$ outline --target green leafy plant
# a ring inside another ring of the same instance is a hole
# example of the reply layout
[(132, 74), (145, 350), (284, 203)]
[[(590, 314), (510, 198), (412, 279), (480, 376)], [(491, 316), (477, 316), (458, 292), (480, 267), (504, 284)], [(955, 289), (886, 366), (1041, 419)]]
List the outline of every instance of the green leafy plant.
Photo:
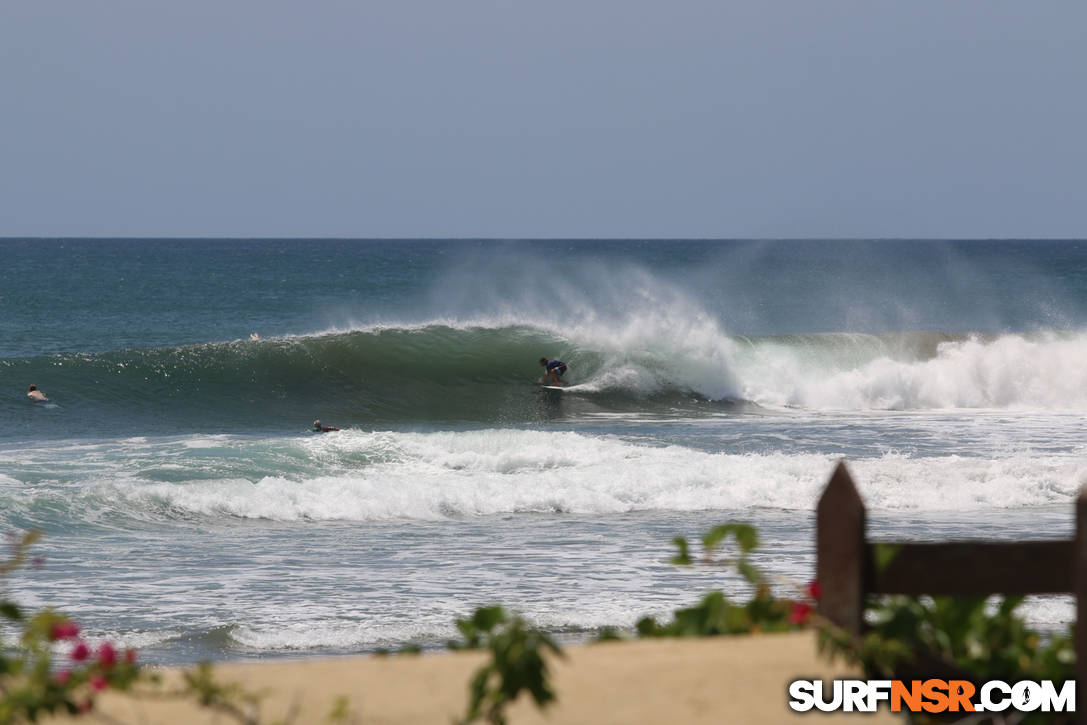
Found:
[[(0, 724), (31, 722), (48, 713), (84, 714), (92, 709), (96, 694), (108, 688), (123, 690), (130, 688), (140, 675), (134, 650), (120, 651), (110, 642), (104, 642), (93, 649), (81, 638), (78, 624), (63, 615), (48, 609), (28, 614), (5, 595), (0, 595), (0, 616), (22, 631), (16, 646), (0, 641)], [(9, 537), (10, 553), (0, 564), (0, 576), (7, 576), (26, 563), (30, 547), (41, 537), (39, 532), (32, 531)], [(55, 649), (67, 649), (66, 660), (54, 661)]]
[(464, 641), (450, 641), (447, 646), (453, 650), (476, 649), (490, 649), (491, 661), (479, 670), (470, 683), (470, 702), (463, 723), (469, 723), (482, 718), (494, 725), (501, 725), (506, 722), (505, 707), (516, 699), (522, 691), (527, 691), (538, 707), (545, 707), (556, 699), (549, 680), (547, 655), (563, 656), (561, 649), (550, 637), (518, 616), (509, 614), (501, 606), (479, 607), (469, 619), (457, 619), (456, 625)]
[[(94, 711), (97, 696), (107, 690), (120, 691), (131, 697), (150, 699), (193, 699), (201, 706), (214, 709), (245, 725), (259, 725), (259, 696), (233, 684), (225, 684), (217, 680), (210, 664), (203, 664), (183, 674), (181, 687), (166, 691), (160, 678), (139, 665), (133, 649), (121, 650), (107, 640), (93, 647), (81, 637), (81, 629), (74, 620), (49, 608), (29, 614), (0, 590), (0, 617), (22, 632), (17, 643), (0, 641), (0, 725), (14, 725), (36, 721), (49, 714), (85, 715)], [(30, 548), (42, 537), (39, 531), (8, 536), (10, 548), (7, 558), (0, 560), (0, 582), (28, 562)], [(342, 699), (332, 709), (329, 719), (335, 722), (350, 722), (356, 719)], [(296, 717), (292, 711), (282, 723), (292, 723)]]
[[(866, 630), (858, 637), (821, 618), (819, 629), (819, 649), (823, 654), (861, 666), (868, 677), (887, 679), (964, 679), (978, 683), (986, 681), (1054, 680), (1060, 682), (1074, 679), (1076, 657), (1071, 628), (1065, 633), (1044, 634), (1029, 627), (1016, 611), (1023, 601), (1021, 596), (988, 597), (970, 596), (884, 596), (870, 599), (866, 608)], [(876, 544), (873, 551), (874, 565), (879, 569), (886, 567), (899, 551), (894, 545)], [(1051, 714), (1012, 713), (1015, 722), (1061, 722), (1059, 715)], [(912, 716), (915, 722), (929, 722), (936, 719), (922, 712)]]
[[(868, 629), (858, 637), (824, 621), (819, 628), (819, 649), (823, 654), (861, 666), (868, 677), (875, 679), (963, 679), (978, 683), (990, 680), (1009, 682), (1051, 680), (1061, 682), (1074, 679), (1075, 651), (1071, 632), (1045, 635), (1030, 628), (1016, 613), (1023, 597), (999, 597), (992, 601), (985, 597), (925, 597), (891, 596), (875, 600), (868, 608)], [(1064, 721), (1055, 713), (1011, 713), (1017, 723), (1055, 723)], [(927, 723), (937, 719), (923, 713), (912, 715), (914, 722)]]
[[(734, 603), (721, 591), (711, 591), (695, 606), (675, 611), (672, 621), (662, 624), (649, 617), (639, 620), (636, 626), (637, 634), (642, 637), (691, 637), (762, 632), (776, 632), (797, 629), (807, 624), (814, 610), (813, 603), (819, 592), (814, 585), (796, 599), (775, 596), (768, 579), (751, 562), (749, 556), (759, 545), (757, 530), (748, 524), (728, 523), (714, 527), (702, 537), (702, 563), (734, 568), (754, 590), (753, 598), (744, 603)], [(691, 546), (683, 536), (672, 539), (678, 551), (670, 562), (679, 566), (689, 566), (697, 563), (691, 552)], [(616, 633), (607, 630), (599, 639), (614, 639)], [(733, 547), (727, 547), (731, 539)]]

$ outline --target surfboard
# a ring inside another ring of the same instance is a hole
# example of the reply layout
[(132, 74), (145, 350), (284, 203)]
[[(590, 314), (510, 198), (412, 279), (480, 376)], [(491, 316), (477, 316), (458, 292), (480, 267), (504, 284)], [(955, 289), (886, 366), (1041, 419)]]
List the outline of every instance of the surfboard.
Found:
[(560, 386), (549, 386), (545, 385), (540, 388), (544, 390), (561, 391), (565, 390), (565, 388)]

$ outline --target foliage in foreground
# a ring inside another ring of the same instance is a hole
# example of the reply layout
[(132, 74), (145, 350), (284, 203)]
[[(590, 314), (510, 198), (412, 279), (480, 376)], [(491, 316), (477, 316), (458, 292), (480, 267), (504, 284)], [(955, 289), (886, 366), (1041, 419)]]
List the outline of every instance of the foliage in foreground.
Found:
[(479, 607), (469, 619), (457, 619), (456, 625), (464, 641), (449, 641), (448, 646), (452, 650), (475, 649), (489, 649), (492, 660), (477, 672), (470, 684), (470, 700), (463, 724), (483, 718), (494, 725), (502, 725), (506, 722), (505, 707), (514, 701), (523, 690), (529, 693), (538, 707), (543, 708), (555, 700), (555, 694), (550, 684), (546, 655), (564, 656), (561, 649), (550, 637), (518, 616), (509, 614), (501, 606)]
[[(14, 647), (0, 640), (0, 725), (34, 722), (49, 714), (83, 715), (94, 712), (96, 696), (109, 688), (135, 698), (183, 698), (217, 712), (242, 725), (260, 725), (261, 695), (216, 678), (212, 665), (205, 663), (182, 673), (182, 686), (167, 691), (158, 677), (139, 665), (134, 649), (121, 652), (108, 641), (93, 649), (80, 635), (78, 623), (49, 609), (29, 615), (0, 591), (0, 616), (23, 633)], [(464, 639), (447, 643), (450, 649), (489, 649), (491, 660), (477, 672), (470, 684), (470, 701), (464, 723), (482, 718), (495, 725), (505, 723), (505, 707), (526, 690), (540, 708), (555, 700), (546, 662), (547, 655), (563, 656), (560, 648), (550, 637), (518, 616), (509, 614), (502, 607), (482, 607), (467, 619), (457, 620), (456, 626)], [(40, 537), (40, 532), (30, 532), (18, 537), (10, 537), (11, 554), (0, 563), (0, 580), (25, 564), (29, 549)], [(345, 697), (337, 699), (327, 719), (331, 722), (357, 722)], [(275, 723), (295, 723), (297, 714), (294, 710)]]
[[(768, 581), (750, 562), (748, 557), (758, 544), (757, 530), (746, 524), (728, 523), (714, 528), (702, 537), (703, 563), (731, 566), (754, 588), (754, 596), (744, 604), (733, 603), (720, 591), (709, 592), (696, 606), (676, 611), (672, 621), (662, 624), (648, 617), (636, 623), (639, 637), (673, 637), (784, 631), (809, 626), (817, 628), (820, 654), (859, 665), (870, 679), (963, 679), (978, 683), (993, 679), (1007, 682), (1053, 680), (1059, 682), (1073, 680), (1076, 657), (1071, 629), (1061, 634), (1043, 634), (1029, 627), (1016, 612), (1024, 597), (927, 597), (893, 596), (875, 598), (868, 604), (867, 630), (856, 638), (815, 613), (815, 604), (822, 592), (819, 583), (813, 581), (799, 598), (780, 598), (774, 596)], [(999, 716), (1002, 722), (1062, 722), (1055, 713), (1009, 713)], [(678, 551), (671, 563), (685, 567), (696, 563), (686, 538), (673, 539)], [(876, 547), (876, 566), (887, 566), (895, 554), (894, 546)], [(720, 556), (717, 551), (732, 539), (735, 552)], [(914, 714), (914, 722), (931, 722), (929, 714)], [(606, 631), (600, 639), (616, 638), (614, 631)]]
[[(675, 611), (672, 621), (660, 624), (648, 616), (636, 623), (639, 637), (676, 637), (786, 631), (816, 625), (821, 653), (860, 665), (872, 679), (925, 679), (929, 677), (1005, 681), (1074, 680), (1075, 653), (1071, 633), (1047, 636), (1030, 629), (1015, 612), (1023, 597), (1003, 597), (994, 604), (984, 597), (883, 597), (870, 602), (867, 631), (860, 637), (850, 635), (813, 613), (821, 591), (815, 581), (794, 598), (775, 596), (768, 580), (748, 559), (758, 544), (757, 531), (750, 525), (731, 523), (716, 527), (702, 537), (703, 563), (734, 567), (755, 593), (745, 604), (731, 602), (721, 591), (710, 592), (695, 606)], [(0, 617), (23, 631), (16, 646), (0, 645), (0, 725), (33, 722), (48, 713), (84, 714), (93, 711), (96, 695), (109, 688), (140, 696), (191, 698), (246, 725), (259, 725), (259, 696), (217, 681), (209, 664), (185, 673), (183, 688), (165, 693), (156, 677), (137, 665), (135, 651), (120, 652), (108, 641), (93, 649), (81, 638), (77, 623), (49, 609), (29, 615), (0, 593)], [(455, 622), (463, 640), (448, 642), (449, 649), (489, 649), (490, 661), (477, 672), (470, 684), (470, 700), (463, 724), (482, 719), (498, 725), (506, 722), (505, 708), (526, 690), (541, 709), (557, 699), (550, 684), (547, 657), (564, 655), (550, 636), (498, 606), (478, 608), (472, 616)], [(0, 563), (0, 579), (24, 564), (38, 532), (11, 538), (11, 555)], [(696, 563), (685, 538), (673, 539), (678, 551), (671, 563), (685, 567)], [(355, 720), (342, 697), (328, 718), (336, 723)], [(1037, 712), (1015, 722), (1043, 721)], [(887, 563), (894, 552), (883, 556), (877, 550), (877, 562)], [(615, 638), (614, 631), (606, 631), (600, 639)], [(293, 713), (280, 722), (294, 722)], [(914, 718), (924, 723), (926, 714)]]
[[(154, 699), (173, 698), (194, 700), (200, 705), (217, 711), (244, 725), (260, 725), (259, 696), (236, 685), (218, 682), (210, 665), (204, 664), (183, 674), (183, 686), (173, 690), (165, 690), (159, 677), (138, 664), (136, 651), (130, 649), (120, 650), (108, 640), (93, 647), (80, 636), (80, 627), (75, 621), (50, 609), (27, 613), (0, 590), (0, 619), (21, 632), (16, 644), (10, 645), (0, 638), (0, 725), (14, 725), (36, 721), (48, 715), (85, 715), (93, 712), (97, 696), (107, 690), (121, 691), (132, 697)], [(19, 536), (9, 536), (10, 553), (0, 564), (0, 580), (26, 564), (30, 547), (40, 538), (40, 532), (31, 531)], [(328, 719), (333, 722), (351, 722), (355, 718), (342, 698), (335, 705)], [(294, 714), (290, 713), (280, 723), (294, 722)]]
[[(1042, 633), (1033, 629), (1016, 613), (1023, 596), (986, 597), (982, 596), (882, 596), (868, 601), (865, 631), (858, 637), (824, 620), (819, 627), (819, 652), (860, 666), (870, 679), (963, 679), (978, 685), (991, 679), (1007, 682), (1052, 680), (1058, 683), (1075, 679), (1076, 656), (1071, 626), (1064, 633)], [(1055, 713), (1021, 713), (1010, 711), (1003, 715), (994, 715), (996, 722), (1047, 723), (1071, 722), (1071, 718)], [(895, 554), (894, 547), (885, 545), (875, 550), (876, 566), (886, 566)], [(925, 723), (937, 720), (923, 712), (912, 715), (914, 722)]]
[[(91, 711), (96, 694), (108, 688), (127, 690), (139, 676), (134, 650), (119, 652), (111, 642), (103, 642), (94, 650), (81, 638), (78, 624), (48, 608), (30, 615), (7, 597), (0, 596), (0, 617), (22, 631), (16, 648), (0, 643), (0, 724), (34, 721), (47, 713), (68, 713), (73, 715)], [(25, 563), (29, 548), (41, 537), (39, 532), (32, 531), (19, 536), (9, 537), (10, 555), (0, 565), (0, 576), (7, 576)], [(53, 650), (62, 647), (68, 648), (67, 662), (54, 667)]]
[[(734, 603), (721, 591), (711, 591), (695, 606), (675, 611), (672, 621), (662, 624), (649, 617), (641, 619), (635, 627), (640, 637), (694, 637), (730, 634), (789, 631), (804, 627), (814, 610), (813, 604), (818, 595), (818, 586), (812, 585), (797, 599), (775, 597), (768, 579), (749, 561), (749, 555), (758, 545), (757, 530), (748, 524), (728, 523), (716, 527), (702, 537), (703, 562), (723, 566), (733, 566), (754, 590), (754, 596), (745, 603)], [(687, 540), (677, 536), (673, 541), (679, 551), (671, 561), (675, 565), (688, 566), (694, 563)], [(731, 538), (734, 542), (735, 555), (719, 554), (720, 550)], [(604, 638), (611, 638), (606, 632)]]
[(979, 681), (996, 679), (1011, 682), (1022, 680), (1074, 680), (1075, 653), (1071, 632), (1046, 636), (1030, 628), (1015, 612), (1024, 597), (1003, 597), (990, 604), (988, 597), (923, 597), (893, 596), (876, 600), (868, 609), (870, 627), (860, 638), (854, 637), (828, 623), (820, 629), (819, 642), (821, 652), (861, 665), (871, 677), (896, 678), (903, 672), (946, 678), (950, 675)]

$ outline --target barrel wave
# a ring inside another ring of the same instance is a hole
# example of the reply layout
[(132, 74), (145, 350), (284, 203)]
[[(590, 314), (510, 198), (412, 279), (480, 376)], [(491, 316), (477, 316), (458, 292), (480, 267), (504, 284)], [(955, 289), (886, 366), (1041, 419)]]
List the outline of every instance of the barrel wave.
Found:
[[(413, 644), (439, 648), (472, 605), (506, 601), (552, 632), (587, 632), (689, 607), (692, 593), (722, 586), (720, 572), (679, 571), (661, 564), (674, 535), (695, 535), (725, 521), (750, 521), (763, 536), (759, 565), (778, 581), (807, 581), (815, 564), (811, 513), (831, 471), (844, 456), (870, 513), (873, 533), (887, 540), (1074, 537), (1074, 501), (1087, 477), (1087, 284), (1087, 243), (1079, 241), (319, 240), (60, 240), (0, 242), (0, 529), (41, 529), (47, 566), (10, 580), (19, 599), (51, 605), (79, 620), (87, 637), (140, 648), (142, 661), (165, 665), (286, 653), (341, 654)], [(1028, 617), (1054, 632), (1076, 619), (1072, 603), (1026, 603)], [(568, 390), (542, 391), (540, 356), (566, 361)], [(26, 400), (30, 383), (53, 399), (48, 406)], [(315, 417), (341, 432), (313, 434)]]
[[(337, 425), (376, 425), (447, 422), (521, 423), (600, 410), (645, 410), (687, 404), (730, 407), (731, 397), (714, 398), (694, 390), (680, 368), (698, 361), (672, 359), (647, 350), (625, 353), (585, 347), (546, 330), (522, 325), (487, 327), (436, 324), (361, 330), (263, 340), (249, 340), (90, 354), (68, 354), (1, 361), (0, 375), (13, 382), (31, 378), (63, 406), (53, 429), (71, 435), (63, 420), (77, 416), (99, 434), (188, 432), (303, 429), (316, 417)], [(544, 355), (566, 359), (571, 368), (568, 377), (578, 392), (564, 401), (541, 395), (539, 358)], [(7, 402), (11, 416), (28, 419), (26, 404)]]
[[(247, 340), (88, 354), (65, 354), (0, 361), (0, 374), (11, 387), (31, 378), (61, 404), (49, 424), (50, 433), (67, 436), (79, 431), (107, 435), (189, 432), (292, 431), (305, 429), (315, 417), (335, 425), (365, 427), (440, 423), (525, 424), (552, 419), (577, 419), (602, 414), (725, 415), (783, 408), (822, 410), (913, 410), (963, 408), (1087, 409), (1087, 334), (1081, 332), (988, 335), (937, 333), (855, 334), (837, 333), (756, 337), (731, 337), (709, 322), (682, 330), (644, 318), (619, 328), (558, 330), (528, 324), (494, 325), (440, 323), (381, 327), (261, 340)], [(569, 390), (557, 397), (538, 390), (540, 356), (559, 357), (569, 363)], [(20, 401), (8, 400), (6, 414), (31, 426), (40, 412)]]

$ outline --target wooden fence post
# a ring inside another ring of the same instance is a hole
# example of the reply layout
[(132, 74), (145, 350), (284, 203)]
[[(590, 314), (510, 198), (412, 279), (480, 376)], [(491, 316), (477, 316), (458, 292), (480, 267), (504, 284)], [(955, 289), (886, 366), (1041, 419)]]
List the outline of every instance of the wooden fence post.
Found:
[[(832, 623), (857, 636), (862, 632), (867, 594), (945, 595), (1032, 594), (1072, 591), (1076, 599), (1076, 621), (1074, 630), (1076, 701), (1087, 700), (1087, 485), (1077, 498), (1075, 535), (1073, 540), (952, 542), (901, 542), (884, 544), (894, 548), (895, 556), (877, 572), (873, 560), (875, 548), (866, 541), (866, 510), (843, 460), (837, 466), (816, 506), (816, 577), (822, 586), (819, 610)], [(1076, 714), (1074, 722), (1087, 725), (1087, 705)]]
[(1076, 717), (1076, 722), (1083, 723), (1087, 722), (1087, 709), (1080, 704), (1087, 693), (1087, 487), (1084, 487), (1076, 501), (1076, 529), (1072, 560), (1073, 571), (1072, 578), (1076, 603), (1076, 618), (1074, 632), (1074, 643), (1076, 654), (1076, 678), (1077, 704), (1080, 710)]
[(822, 615), (848, 632), (859, 635), (862, 631), (865, 598), (869, 585), (869, 566), (865, 539), (866, 517), (864, 505), (844, 462), (840, 461), (817, 504), (816, 531), (817, 562), (816, 576), (822, 590), (819, 608)]

